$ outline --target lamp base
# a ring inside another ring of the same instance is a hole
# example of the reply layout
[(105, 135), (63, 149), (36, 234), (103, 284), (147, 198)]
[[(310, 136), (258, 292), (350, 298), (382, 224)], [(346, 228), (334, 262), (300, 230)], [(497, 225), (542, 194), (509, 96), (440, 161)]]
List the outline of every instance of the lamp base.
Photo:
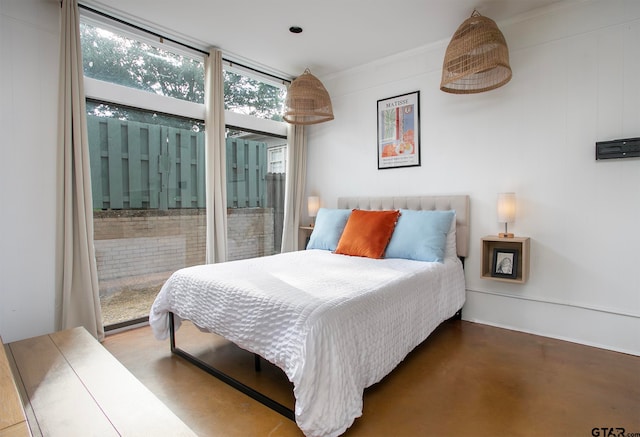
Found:
[(512, 233), (499, 233), (498, 236), (502, 238), (514, 238), (514, 234)]

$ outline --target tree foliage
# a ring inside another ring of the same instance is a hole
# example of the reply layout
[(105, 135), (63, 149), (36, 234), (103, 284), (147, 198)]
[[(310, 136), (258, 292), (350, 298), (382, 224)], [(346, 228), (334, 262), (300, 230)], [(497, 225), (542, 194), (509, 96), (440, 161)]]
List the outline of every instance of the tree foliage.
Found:
[(286, 92), (281, 88), (251, 78), (237, 73), (231, 72), (224, 70), (224, 100), (225, 108), (232, 111), (267, 119), (282, 121), (282, 111)]
[(199, 103), (204, 103), (204, 66), (201, 61), (160, 49), (141, 41), (133, 40), (87, 24), (82, 23), (81, 30), (84, 74), (89, 77), (162, 95)]
[[(200, 60), (181, 55), (155, 47), (145, 42), (128, 38), (83, 22), (80, 27), (83, 56), (83, 66), (85, 76), (145, 91), (198, 103), (204, 103), (204, 63)], [(281, 121), (285, 90), (238, 73), (224, 70), (224, 99), (225, 109), (253, 116)], [(92, 105), (93, 114), (129, 119), (130, 110), (112, 105)]]

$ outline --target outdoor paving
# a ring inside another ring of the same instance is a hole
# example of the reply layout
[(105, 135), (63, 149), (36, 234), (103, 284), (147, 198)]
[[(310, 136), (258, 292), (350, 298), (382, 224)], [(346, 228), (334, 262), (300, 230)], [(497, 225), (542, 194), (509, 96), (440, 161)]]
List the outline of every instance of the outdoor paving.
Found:
[(104, 326), (148, 316), (152, 303), (166, 280), (170, 276), (171, 272), (161, 272), (148, 275), (101, 282), (100, 284), (101, 290), (100, 297), (102, 312)]

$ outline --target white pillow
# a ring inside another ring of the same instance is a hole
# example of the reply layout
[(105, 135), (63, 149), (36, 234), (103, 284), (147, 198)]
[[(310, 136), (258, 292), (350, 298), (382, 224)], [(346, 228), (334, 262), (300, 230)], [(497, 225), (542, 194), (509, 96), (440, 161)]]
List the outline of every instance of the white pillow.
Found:
[(454, 214), (449, 231), (448, 232), (445, 245), (445, 259), (452, 258), (457, 258), (457, 251), (456, 228), (456, 224), (457, 219), (454, 210)]

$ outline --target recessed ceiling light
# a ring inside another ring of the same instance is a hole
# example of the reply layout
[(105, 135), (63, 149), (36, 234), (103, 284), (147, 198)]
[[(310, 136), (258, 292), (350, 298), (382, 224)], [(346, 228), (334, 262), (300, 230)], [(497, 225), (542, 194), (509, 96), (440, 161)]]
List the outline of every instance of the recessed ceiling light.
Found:
[(297, 26), (291, 26), (289, 29), (290, 32), (296, 34), (298, 34), (302, 32), (303, 30), (301, 27)]

